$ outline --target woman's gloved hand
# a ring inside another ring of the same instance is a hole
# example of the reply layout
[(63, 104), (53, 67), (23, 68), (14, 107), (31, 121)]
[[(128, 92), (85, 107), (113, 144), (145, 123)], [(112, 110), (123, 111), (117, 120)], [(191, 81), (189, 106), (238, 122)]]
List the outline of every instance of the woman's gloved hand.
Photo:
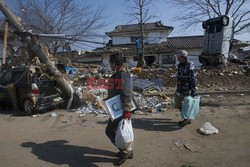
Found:
[(130, 119), (131, 117), (131, 112), (127, 111), (126, 110), (123, 114), (123, 118), (126, 119)]

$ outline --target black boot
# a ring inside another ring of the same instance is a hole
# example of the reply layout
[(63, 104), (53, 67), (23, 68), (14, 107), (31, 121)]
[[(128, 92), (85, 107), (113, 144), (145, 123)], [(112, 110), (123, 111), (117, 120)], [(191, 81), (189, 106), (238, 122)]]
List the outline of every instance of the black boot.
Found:
[(126, 152), (122, 151), (124, 152), (120, 152), (121, 155), (119, 160), (114, 163), (115, 166), (119, 166), (125, 162), (126, 162), (127, 159), (132, 159), (133, 157), (133, 150)]
[(189, 124), (191, 124), (191, 120), (189, 119), (184, 119), (184, 120), (179, 122), (179, 126), (183, 127)]
[[(121, 150), (116, 154), (116, 158), (117, 157), (121, 158), (123, 150), (122, 152), (122, 149), (118, 149)], [(128, 158), (131, 159), (133, 159), (133, 150), (129, 151), (131, 152)]]

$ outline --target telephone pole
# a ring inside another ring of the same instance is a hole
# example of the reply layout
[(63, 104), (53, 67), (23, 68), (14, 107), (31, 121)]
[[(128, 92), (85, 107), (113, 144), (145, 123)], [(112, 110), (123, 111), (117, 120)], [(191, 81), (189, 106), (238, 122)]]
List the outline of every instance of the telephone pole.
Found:
[(140, 35), (141, 45), (140, 49), (141, 49), (139, 53), (139, 57), (137, 67), (142, 67), (144, 64), (144, 38), (143, 33), (144, 35), (143, 28), (143, 0), (139, 0), (140, 16)]

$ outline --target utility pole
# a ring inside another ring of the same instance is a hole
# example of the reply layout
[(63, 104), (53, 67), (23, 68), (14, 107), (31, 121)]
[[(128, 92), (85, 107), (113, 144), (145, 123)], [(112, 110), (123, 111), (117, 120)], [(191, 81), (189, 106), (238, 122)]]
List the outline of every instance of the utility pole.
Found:
[(139, 53), (139, 57), (137, 67), (142, 67), (144, 64), (144, 38), (143, 33), (144, 35), (143, 28), (143, 0), (139, 0), (140, 16), (140, 34), (141, 46), (140, 50), (141, 49)]
[[(67, 81), (63, 74), (57, 69), (53, 62), (49, 59), (49, 55), (47, 50), (41, 46), (35, 37), (35, 36), (30, 35), (23, 39), (28, 45), (28, 46), (33, 53), (38, 57), (41, 62), (45, 64), (48, 70), (55, 79), (55, 80), (63, 92), (66, 97), (67, 101), (68, 100), (72, 97), (72, 93), (74, 96), (73, 100), (77, 102), (81, 103), (81, 99), (74, 91), (69, 81)], [(5, 16), (9, 20), (9, 24), (13, 25), (15, 26), (17, 31), (23, 33), (27, 33), (26, 29), (23, 26), (21, 22), (18, 18), (8, 7), (5, 3), (4, 0), (0, 0), (0, 10)]]
[(6, 63), (7, 48), (7, 44), (8, 32), (8, 21), (6, 20), (4, 24), (4, 45), (2, 59), (2, 65), (5, 65)]

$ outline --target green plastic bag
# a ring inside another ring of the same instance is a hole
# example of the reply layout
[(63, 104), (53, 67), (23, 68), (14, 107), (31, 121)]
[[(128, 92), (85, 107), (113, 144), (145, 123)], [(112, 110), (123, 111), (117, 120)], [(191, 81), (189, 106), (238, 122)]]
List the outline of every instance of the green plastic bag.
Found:
[(186, 96), (183, 101), (181, 112), (181, 115), (183, 119), (196, 119), (197, 115), (199, 114), (200, 106), (200, 96), (196, 96), (194, 97), (190, 96)]

